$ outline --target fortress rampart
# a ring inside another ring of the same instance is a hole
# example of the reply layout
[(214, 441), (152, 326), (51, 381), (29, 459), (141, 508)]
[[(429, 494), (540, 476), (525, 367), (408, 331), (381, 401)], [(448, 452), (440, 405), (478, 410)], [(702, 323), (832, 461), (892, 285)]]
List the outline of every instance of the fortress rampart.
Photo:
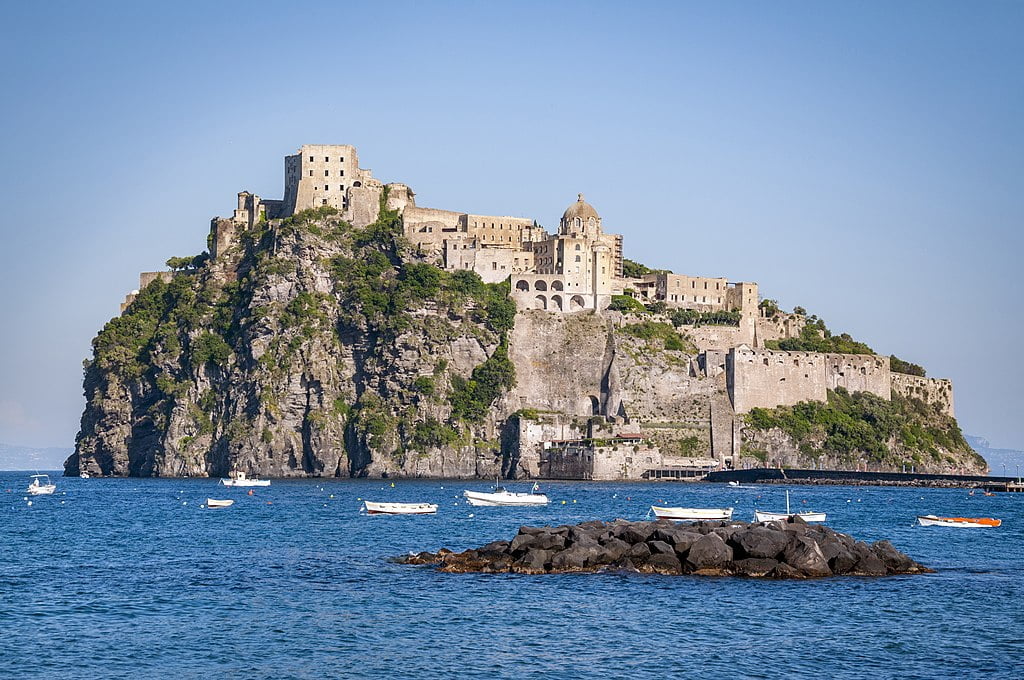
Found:
[(951, 380), (938, 378), (927, 378), (893, 372), (892, 377), (892, 391), (905, 397), (919, 399), (928, 404), (937, 406), (943, 414), (955, 418), (954, 409), (953, 387)]
[(741, 346), (731, 349), (726, 359), (726, 375), (728, 391), (735, 413), (745, 413), (754, 407), (767, 408), (795, 404), (802, 401), (827, 401), (827, 391), (842, 387), (850, 391), (866, 391), (890, 400), (892, 388), (888, 357), (873, 355), (830, 354), (807, 352), (793, 352), (758, 349)]

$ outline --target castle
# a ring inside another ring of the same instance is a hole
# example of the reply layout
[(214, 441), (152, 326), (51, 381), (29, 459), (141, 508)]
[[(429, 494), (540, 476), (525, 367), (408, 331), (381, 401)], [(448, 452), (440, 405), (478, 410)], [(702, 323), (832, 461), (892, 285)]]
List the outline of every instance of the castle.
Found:
[[(739, 322), (728, 325), (694, 325), (685, 332), (700, 351), (689, 370), (692, 378), (720, 382), (727, 404), (709, 407), (708, 420), (710, 451), (716, 465), (734, 465), (740, 450), (739, 416), (758, 406), (768, 408), (810, 400), (825, 401), (827, 390), (842, 387), (852, 391), (867, 391), (889, 400), (894, 393), (920, 398), (953, 416), (952, 383), (890, 372), (889, 357), (766, 350), (765, 341), (798, 336), (806, 321), (801, 315), (761, 313), (757, 283), (660, 271), (630, 277), (624, 272), (623, 236), (606, 232), (598, 211), (579, 194), (562, 213), (556, 233), (550, 234), (531, 218), (474, 214), (417, 206), (415, 193), (404, 183), (380, 183), (369, 169), (360, 168), (356, 149), (349, 145), (305, 145), (285, 159), (284, 199), (265, 199), (246, 191), (240, 192), (232, 217), (212, 219), (208, 254), (215, 260), (236, 242), (239, 233), (261, 222), (286, 218), (304, 210), (330, 206), (355, 227), (363, 227), (377, 220), (382, 204), (401, 215), (405, 237), (421, 256), (449, 272), (471, 270), (487, 282), (507, 282), (518, 309), (529, 314), (571, 315), (588, 312), (609, 317), (611, 324), (630, 324), (621, 314), (605, 314), (614, 296), (629, 296), (644, 304), (661, 303), (666, 310), (684, 309), (699, 312), (732, 312)], [(604, 395), (570, 408), (555, 409), (569, 416), (603, 415), (614, 420), (622, 409)], [(170, 273), (143, 273), (140, 284)], [(626, 420), (626, 429), (608, 436), (635, 436)]]

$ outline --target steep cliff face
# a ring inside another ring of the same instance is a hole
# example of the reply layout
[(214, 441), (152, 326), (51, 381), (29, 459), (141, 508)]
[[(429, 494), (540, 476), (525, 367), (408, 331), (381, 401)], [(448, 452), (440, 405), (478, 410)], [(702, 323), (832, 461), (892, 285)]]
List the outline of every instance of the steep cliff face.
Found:
[(379, 221), (364, 229), (354, 229), (325, 210), (301, 214), (276, 225), (258, 224), (212, 263), (201, 256), (167, 283), (157, 280), (143, 290), (125, 313), (107, 324), (94, 341), (94, 356), (85, 369), (86, 406), (75, 452), (65, 465), (69, 474), (188, 476), (223, 475), (234, 469), (269, 476), (369, 475), (492, 476), (500, 463), (495, 427), (502, 414), (488, 407), (515, 380), (504, 341), (515, 310), (503, 287), (483, 285), (474, 274), (449, 275), (413, 259), (403, 241), (398, 216), (385, 211)]

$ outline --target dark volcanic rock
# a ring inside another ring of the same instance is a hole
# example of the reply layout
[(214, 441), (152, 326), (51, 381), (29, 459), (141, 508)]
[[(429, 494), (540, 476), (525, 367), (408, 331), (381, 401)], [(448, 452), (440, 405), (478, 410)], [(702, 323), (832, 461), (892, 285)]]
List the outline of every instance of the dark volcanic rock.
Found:
[(671, 554), (665, 553), (652, 554), (646, 563), (646, 569), (655, 573), (674, 574), (678, 574), (682, 572), (682, 564), (673, 551)]
[(871, 546), (823, 526), (809, 525), (801, 521), (759, 523), (701, 522), (684, 526), (661, 521), (632, 523), (617, 519), (613, 523), (594, 522), (554, 528), (522, 527), (512, 541), (497, 541), (458, 554), (443, 548), (435, 554), (423, 552), (398, 558), (404, 564), (435, 564), (441, 571), (455, 573), (476, 572), (537, 574), (559, 572), (622, 570), (664, 574), (731, 575), (764, 578), (812, 578), (843, 574), (861, 575), (914, 574), (931, 571), (897, 550), (889, 541), (880, 541)]
[(710, 569), (724, 569), (727, 563), (731, 562), (733, 558), (733, 551), (720, 536), (714, 533), (708, 533), (693, 544), (688, 551), (686, 560), (688, 566), (695, 570)]
[(789, 542), (789, 538), (784, 532), (774, 531), (765, 527), (756, 526), (733, 536), (733, 544), (737, 546), (742, 554), (751, 558), (765, 558), (774, 559), (783, 551)]
[(769, 575), (778, 567), (779, 563), (777, 560), (764, 558), (747, 558), (738, 560), (733, 563), (733, 570), (739, 575), (755, 577), (764, 577)]
[(782, 559), (785, 563), (799, 571), (804, 575), (811, 577), (821, 577), (833, 574), (817, 542), (808, 536), (794, 536), (788, 544), (782, 554)]

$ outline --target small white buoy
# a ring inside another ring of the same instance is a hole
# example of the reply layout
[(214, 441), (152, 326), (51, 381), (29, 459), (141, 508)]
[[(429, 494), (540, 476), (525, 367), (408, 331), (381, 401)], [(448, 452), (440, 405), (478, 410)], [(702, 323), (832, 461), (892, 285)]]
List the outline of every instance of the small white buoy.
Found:
[(26, 502), (28, 506), (32, 506), (33, 504), (34, 503), (30, 500)]
[(471, 512), (468, 516), (469, 518), (473, 518), (475, 515), (472, 513)]

